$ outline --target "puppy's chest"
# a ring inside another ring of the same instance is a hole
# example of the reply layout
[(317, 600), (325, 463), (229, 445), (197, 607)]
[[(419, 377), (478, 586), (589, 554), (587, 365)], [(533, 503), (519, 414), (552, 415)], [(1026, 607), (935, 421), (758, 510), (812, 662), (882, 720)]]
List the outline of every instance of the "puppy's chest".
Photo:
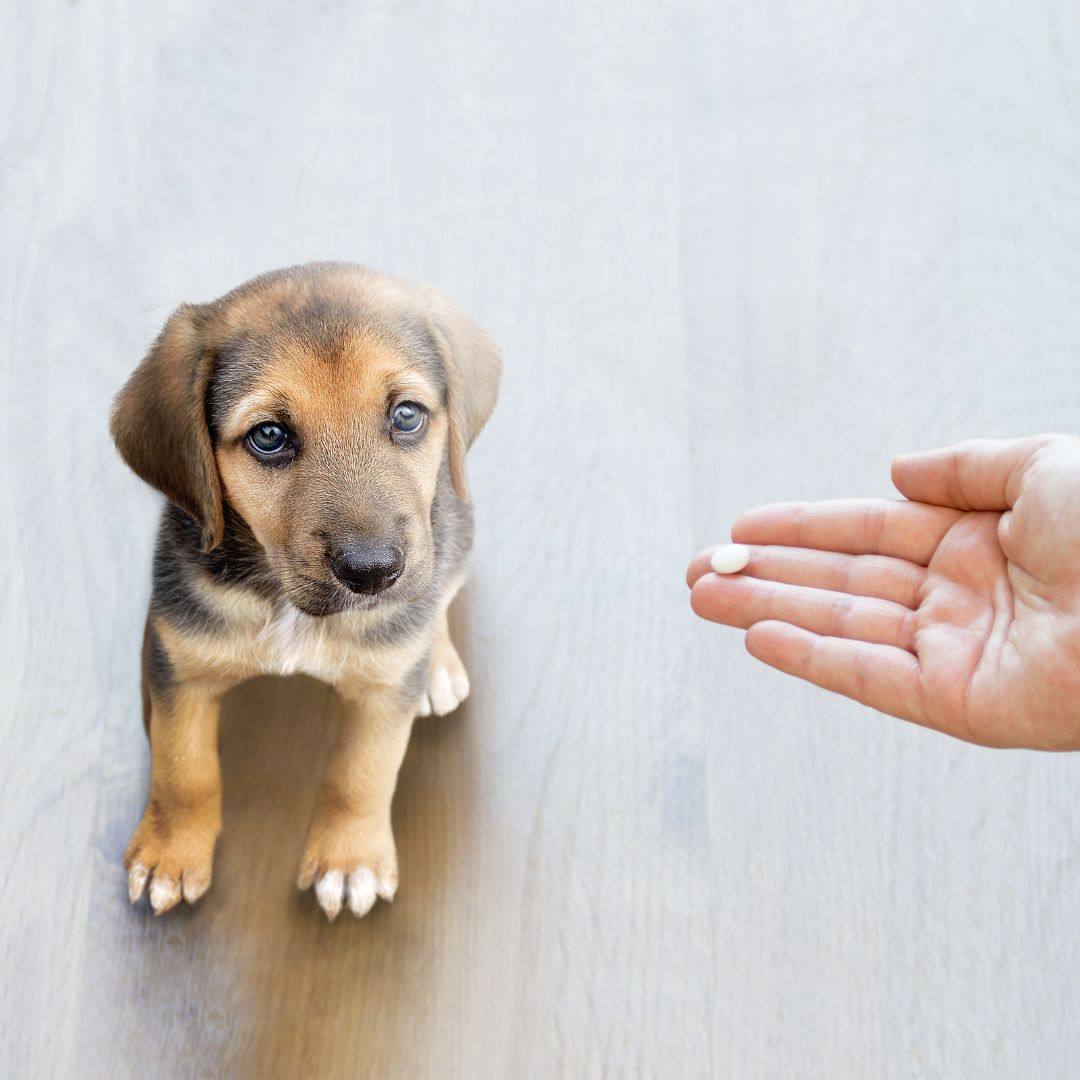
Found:
[(236, 593), (227, 595), (228, 604), (217, 603), (220, 623), (213, 633), (184, 633), (163, 620), (157, 625), (178, 678), (228, 686), (260, 674), (279, 675), (305, 674), (343, 689), (346, 685), (397, 686), (430, 646), (430, 631), (386, 641), (381, 622), (367, 613), (353, 612), (314, 618), (285, 603), (271, 605), (255, 597)]
[(383, 658), (364, 643), (362, 636), (350, 628), (324, 620), (315, 620), (294, 609), (283, 609), (272, 617), (259, 631), (251, 642), (252, 658), (261, 673), (282, 675), (305, 674), (326, 682), (335, 682), (343, 678), (361, 678), (373, 676)]
[(322, 678), (340, 668), (347, 659), (339, 634), (328, 640), (325, 634), (316, 631), (287, 612), (282, 612), (271, 619), (254, 637), (250, 647), (257, 663), (264, 673), (283, 675), (300, 673)]

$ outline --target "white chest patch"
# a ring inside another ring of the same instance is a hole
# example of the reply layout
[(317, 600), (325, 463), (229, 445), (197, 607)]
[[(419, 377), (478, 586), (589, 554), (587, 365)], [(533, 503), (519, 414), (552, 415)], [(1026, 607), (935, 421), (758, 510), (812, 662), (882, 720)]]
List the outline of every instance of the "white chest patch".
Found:
[(318, 620), (289, 605), (279, 609), (258, 636), (267, 673), (283, 675), (302, 673), (324, 681), (330, 681), (341, 672), (346, 663), (348, 648), (340, 633), (326, 633), (331, 628), (326, 620)]

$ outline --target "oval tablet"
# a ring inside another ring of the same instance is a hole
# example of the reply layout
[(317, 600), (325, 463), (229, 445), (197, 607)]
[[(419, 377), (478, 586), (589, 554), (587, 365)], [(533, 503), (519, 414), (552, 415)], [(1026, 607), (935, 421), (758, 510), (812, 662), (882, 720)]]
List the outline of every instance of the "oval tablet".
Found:
[(714, 572), (721, 574), (732, 574), (743, 570), (748, 564), (750, 560), (750, 551), (746, 546), (739, 544), (728, 544), (717, 549), (711, 556), (710, 564)]

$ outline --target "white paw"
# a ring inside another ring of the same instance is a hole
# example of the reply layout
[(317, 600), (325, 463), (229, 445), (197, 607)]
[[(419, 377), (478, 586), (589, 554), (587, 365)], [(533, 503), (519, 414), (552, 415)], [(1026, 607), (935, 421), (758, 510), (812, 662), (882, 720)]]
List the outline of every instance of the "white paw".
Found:
[(445, 715), (453, 711), (468, 697), (470, 690), (468, 675), (459, 661), (455, 670), (442, 665), (433, 666), (429, 679), (428, 689), (422, 697), (417, 712), (417, 716)]
[(334, 869), (324, 872), (314, 881), (316, 900), (329, 921), (333, 921), (346, 905), (355, 917), (362, 917), (368, 913), (378, 898), (388, 902), (394, 899), (398, 882), (396, 865), (391, 860), (383, 860), (376, 871), (367, 866), (360, 866), (348, 871)]
[(125, 857), (128, 873), (128, 895), (132, 904), (136, 904), (145, 893), (155, 914), (164, 914), (183, 900), (190, 904), (196, 903), (208, 890), (211, 880), (214, 844), (220, 827), (216, 809), (212, 808), (201, 813), (174, 814), (166, 823), (161, 814), (147, 810), (130, 843)]
[(128, 872), (128, 895), (132, 904), (136, 904), (145, 892), (154, 913), (160, 915), (176, 906), (182, 899), (189, 904), (194, 904), (206, 893), (210, 884), (210, 872), (199, 869), (184, 869), (179, 880), (159, 867), (154, 871), (147, 890), (146, 886), (152, 869), (140, 863), (133, 863)]

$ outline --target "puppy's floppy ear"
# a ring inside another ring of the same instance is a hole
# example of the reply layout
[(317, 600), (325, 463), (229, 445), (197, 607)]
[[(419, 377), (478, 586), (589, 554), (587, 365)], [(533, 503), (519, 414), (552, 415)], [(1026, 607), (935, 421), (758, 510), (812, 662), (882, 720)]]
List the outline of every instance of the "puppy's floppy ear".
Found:
[(183, 305), (174, 312), (148, 353), (115, 400), (111, 421), (111, 434), (124, 461), (139, 476), (192, 516), (201, 525), (203, 550), (210, 551), (220, 543), (224, 527), (221, 490), (206, 414), (206, 395), (214, 367), (214, 356), (203, 338), (203, 309), (195, 305)]
[(466, 469), (466, 453), (487, 421), (495, 405), (502, 369), (498, 348), (487, 332), (467, 314), (443, 296), (437, 295), (433, 300), (429, 317), (432, 334), (446, 370), (449, 422), (448, 446), (449, 468), (454, 488), (461, 499), (470, 501)]

